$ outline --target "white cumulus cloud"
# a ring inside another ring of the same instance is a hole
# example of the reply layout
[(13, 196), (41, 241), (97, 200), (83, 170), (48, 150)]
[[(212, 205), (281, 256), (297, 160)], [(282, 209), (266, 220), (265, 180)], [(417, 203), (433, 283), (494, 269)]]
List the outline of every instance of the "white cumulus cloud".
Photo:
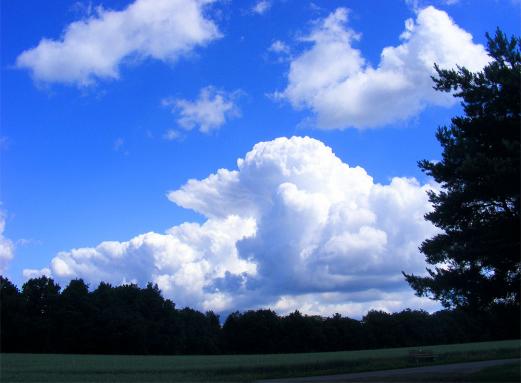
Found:
[(430, 6), (418, 11), (416, 20), (406, 19), (404, 32), (400, 36), (402, 43), (397, 46), (383, 48), (378, 67), (371, 66), (352, 43), (361, 37), (348, 27), (348, 9), (340, 8), (319, 22), (304, 41), (311, 43), (311, 47), (292, 60), (290, 65), (286, 90), (275, 94), (280, 98), (285, 99), (298, 109), (306, 108), (312, 110), (316, 117), (316, 125), (322, 129), (364, 128), (380, 126), (417, 115), (427, 105), (451, 106), (456, 102), (451, 95), (434, 91), (431, 76), (435, 74), (434, 67), (435, 62), (442, 68), (453, 68), (457, 65), (464, 66), (473, 71), (480, 71), (490, 60), (483, 46), (473, 43), (472, 35), (460, 28), (445, 12)]
[(255, 274), (255, 265), (248, 261), (239, 258), (235, 243), (246, 236), (252, 236), (255, 231), (255, 222), (251, 219), (231, 215), (223, 219), (207, 220), (204, 224), (186, 223), (171, 228), (164, 234), (150, 232), (135, 237), (126, 242), (106, 241), (93, 248), (79, 248), (61, 252), (52, 259), (50, 267), (54, 277), (65, 279), (76, 277), (82, 277), (94, 284), (104, 281), (116, 284), (127, 283), (137, 283), (142, 285), (150, 281), (157, 283), (165, 295), (175, 297), (176, 303), (182, 306), (191, 305), (205, 308), (207, 299), (215, 304), (212, 308), (219, 309), (220, 294), (216, 291), (206, 291), (213, 280), (224, 277), (227, 272), (238, 274), (244, 273)]
[(201, 89), (198, 98), (192, 101), (184, 99), (175, 99), (167, 98), (162, 101), (163, 106), (172, 106), (172, 112), (178, 114), (177, 124), (186, 130), (191, 130), (195, 128), (204, 133), (208, 133), (213, 130), (219, 129), (227, 120), (239, 116), (240, 112), (235, 102), (240, 93), (239, 91), (231, 92), (226, 92), (218, 90), (211, 86), (209, 86)]
[(2, 211), (0, 211), (0, 274), (4, 274), (7, 270), (9, 264), (14, 256), (14, 245), (12, 241), (4, 236), (5, 224), (5, 213)]
[(98, 79), (114, 79), (119, 77), (119, 67), (125, 59), (143, 59), (150, 58), (172, 62), (181, 56), (189, 53), (195, 48), (206, 44), (220, 36), (217, 26), (203, 15), (203, 8), (213, 0), (137, 0), (121, 11), (114, 11), (98, 7), (96, 14), (85, 19), (71, 23), (65, 29), (61, 38), (57, 40), (43, 38), (37, 46), (20, 54), (15, 62), (18, 67), (29, 69), (36, 81), (47, 82), (56, 82), (83, 86), (91, 84)]
[(263, 14), (267, 12), (271, 7), (271, 2), (267, 0), (260, 0), (253, 6), (252, 10), (254, 13), (262, 15)]
[(156, 282), (166, 295), (179, 304), (218, 311), (270, 306), (283, 313), (297, 308), (303, 312), (329, 314), (339, 311), (349, 315), (359, 315), (374, 307), (391, 311), (409, 307), (434, 308), (432, 303), (415, 297), (400, 271), (422, 273), (425, 267), (424, 258), (417, 250), (421, 241), (433, 235), (437, 230), (422, 217), (431, 208), (425, 192), (433, 186), (421, 185), (412, 178), (395, 178), (387, 185), (375, 183), (363, 168), (350, 166), (343, 162), (324, 143), (308, 137), (293, 137), (258, 143), (239, 162), (236, 170), (221, 169), (202, 180), (190, 180), (180, 188), (169, 193), (168, 198), (180, 206), (197, 211), (208, 219), (203, 224), (187, 223), (169, 229), (165, 234), (145, 233), (125, 242), (104, 242), (94, 248), (80, 248), (62, 252), (53, 258), (50, 266), (53, 276), (64, 279), (80, 277), (92, 282)]

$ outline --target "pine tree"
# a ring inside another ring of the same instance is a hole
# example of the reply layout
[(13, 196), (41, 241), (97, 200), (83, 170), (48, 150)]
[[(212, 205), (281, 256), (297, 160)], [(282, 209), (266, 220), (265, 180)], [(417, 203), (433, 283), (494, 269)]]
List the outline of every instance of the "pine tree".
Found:
[(520, 153), (521, 38), (517, 37), (508, 38), (498, 29), (493, 39), (487, 33), (488, 49), (491, 61), (480, 73), (473, 73), (462, 67), (452, 70), (443, 70), (436, 66), (437, 77), (433, 77), (436, 90), (447, 92), (455, 91), (454, 96), (461, 97), (465, 115), (453, 118), (450, 127), (442, 127), (438, 129), (436, 136), (442, 147), (442, 160), (438, 162), (423, 160), (418, 163), (423, 172), (433, 177), (442, 186), (439, 192), (429, 192), (429, 198), (435, 210), (424, 216), (442, 231), (438, 234), (423, 242), (420, 249), (429, 265), (428, 276), (403, 275), (419, 296), (427, 296), (440, 301), (446, 308), (457, 307), (480, 310), (499, 304), (519, 306), (520, 272)]

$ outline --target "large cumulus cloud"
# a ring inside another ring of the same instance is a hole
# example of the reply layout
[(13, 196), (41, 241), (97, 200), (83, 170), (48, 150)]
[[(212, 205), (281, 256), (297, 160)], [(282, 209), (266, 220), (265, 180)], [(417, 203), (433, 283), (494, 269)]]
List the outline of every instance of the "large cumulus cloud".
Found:
[(434, 233), (436, 229), (422, 217), (430, 208), (426, 194), (431, 185), (421, 185), (412, 178), (395, 178), (387, 185), (376, 184), (363, 168), (350, 166), (343, 162), (324, 143), (308, 137), (292, 137), (259, 143), (238, 162), (235, 170), (222, 169), (202, 180), (190, 180), (180, 188), (168, 193), (168, 198), (180, 206), (197, 211), (208, 218), (204, 224), (186, 223), (169, 229), (165, 234), (149, 233), (138, 236), (126, 242), (105, 242), (94, 248), (81, 248), (59, 253), (51, 262), (51, 272), (59, 278), (81, 277), (94, 282), (102, 280), (118, 283), (131, 281), (143, 284), (149, 281), (157, 282), (164, 292), (180, 304), (219, 311), (264, 306), (272, 306), (282, 312), (297, 308), (310, 312), (326, 314), (343, 309), (349, 314), (360, 314), (373, 307), (391, 310), (412, 306), (416, 307), (425, 301), (415, 297), (404, 281), (400, 271), (422, 272), (425, 264), (417, 249), (421, 241)]
[(380, 61), (375, 68), (364, 58), (361, 51), (353, 47), (353, 42), (362, 37), (347, 26), (348, 10), (341, 7), (316, 24), (315, 28), (302, 40), (312, 44), (309, 48), (293, 59), (290, 64), (287, 88), (275, 95), (290, 102), (293, 107), (310, 109), (316, 116), (317, 127), (325, 129), (364, 128), (380, 126), (417, 115), (426, 105), (451, 106), (457, 101), (450, 95), (434, 91), (431, 76), (435, 74), (434, 63), (445, 69), (453, 68), (457, 65), (464, 66), (473, 71), (480, 71), (490, 60), (483, 46), (472, 42), (472, 35), (460, 28), (445, 12), (430, 6), (418, 11), (416, 20), (408, 19), (405, 23), (405, 29), (400, 37), (402, 44), (395, 46), (385, 47), (381, 53)]

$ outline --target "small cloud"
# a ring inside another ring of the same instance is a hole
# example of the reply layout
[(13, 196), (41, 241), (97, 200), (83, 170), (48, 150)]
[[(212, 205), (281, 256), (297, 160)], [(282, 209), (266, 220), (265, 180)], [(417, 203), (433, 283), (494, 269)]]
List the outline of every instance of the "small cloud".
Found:
[(167, 107), (175, 105), (176, 101), (177, 100), (171, 97), (167, 97), (163, 99), (162, 99), (160, 103), (161, 103), (161, 106)]
[(44, 276), (48, 277), (52, 277), (51, 269), (47, 268), (43, 268), (41, 269), (24, 269), (22, 272), (23, 277), (27, 280), (29, 279), (38, 278)]
[(282, 53), (289, 54), (290, 50), (290, 49), (284, 42), (280, 40), (277, 40), (273, 42), (268, 49), (268, 51), (276, 53)]
[(180, 132), (173, 129), (169, 129), (164, 133), (163, 138), (166, 140), (171, 141), (179, 139), (181, 137), (181, 133)]
[(311, 1), (309, 4), (309, 9), (314, 12), (319, 12), (323, 10), (323, 8), (318, 5), (314, 2)]
[(14, 253), (15, 247), (12, 241), (4, 236), (5, 224), (5, 212), (0, 209), (0, 274), (5, 273), (9, 264), (14, 257)]
[(405, 0), (405, 3), (409, 8), (415, 12), (416, 12), (421, 8), (420, 3), (421, 0)]
[(172, 107), (172, 112), (178, 114), (177, 122), (179, 126), (188, 131), (196, 129), (203, 133), (209, 133), (210, 131), (219, 129), (227, 120), (239, 116), (240, 112), (235, 103), (235, 101), (242, 91), (227, 92), (218, 90), (214, 87), (208, 86), (201, 89), (198, 98), (193, 101), (182, 99), (165, 98), (161, 102), (162, 106)]
[(261, 15), (265, 13), (270, 9), (272, 5), (270, 1), (264, 0), (260, 0), (262, 1), (259, 1), (253, 6), (252, 11), (253, 12), (257, 14)]
[(414, 12), (417, 13), (422, 9), (427, 7), (431, 5), (445, 5), (449, 6), (454, 5), (460, 3), (460, 0), (435, 0), (437, 1), (431, 0), (405, 0), (405, 4)]
[(43, 242), (39, 240), (22, 238), (15, 241), (17, 242), (15, 243), (16, 247), (22, 247), (36, 245), (41, 245), (42, 243)]
[(94, 6), (91, 1), (87, 2), (80, 1), (76, 1), (70, 8), (70, 11), (74, 13), (83, 17), (89, 17), (94, 16), (97, 11), (101, 11), (103, 9), (102, 8)]
[(271, 56), (275, 56), (277, 62), (286, 62), (292, 59), (291, 51), (290, 47), (284, 42), (280, 40), (276, 40), (269, 46), (267, 50), (270, 55)]

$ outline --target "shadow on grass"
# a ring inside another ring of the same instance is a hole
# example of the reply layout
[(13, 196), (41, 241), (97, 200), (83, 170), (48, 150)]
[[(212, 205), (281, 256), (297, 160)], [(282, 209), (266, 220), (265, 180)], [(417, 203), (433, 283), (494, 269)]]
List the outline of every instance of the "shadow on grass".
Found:
[[(463, 362), (497, 359), (519, 358), (521, 349), (503, 349), (457, 352), (450, 352), (437, 354), (434, 362), (418, 363), (409, 360), (406, 356), (381, 358), (347, 359), (299, 363), (277, 364), (269, 364), (258, 366), (215, 367), (194, 369), (164, 365), (157, 371), (136, 366), (130, 369), (120, 368), (109, 369), (93, 366), (90, 370), (77, 371), (73, 369), (61, 370), (53, 370), (51, 366), (45, 369), (36, 368), (31, 370), (3, 369), (1, 378), (2, 382), (126, 382), (247, 382), (263, 379), (300, 377), (349, 373), (424, 366)], [(484, 378), (477, 377), (474, 379), (484, 379), (488, 376), (493, 376), (497, 373), (494, 369), (491, 373), (484, 372)], [(456, 377), (462, 381), (468, 381), (461, 377)], [(452, 381), (457, 381), (451, 376)], [(443, 375), (439, 381), (443, 381)]]
[(436, 356), (435, 360), (431, 362), (417, 363), (403, 357), (378, 359), (342, 360), (326, 362), (299, 364), (280, 366), (265, 366), (254, 368), (233, 368), (211, 371), (214, 373), (213, 377), (216, 381), (220, 378), (230, 381), (249, 381), (257, 379), (285, 378), (340, 374), (393, 369), (438, 365), (487, 360), (516, 358), (520, 357), (520, 349), (499, 349), (488, 351), (475, 351), (443, 353)]
[(512, 363), (489, 367), (484, 368), (477, 372), (471, 373), (422, 373), (416, 374), (398, 375), (390, 377), (378, 377), (362, 379), (357, 380), (360, 382), (405, 382), (403, 381), (420, 383), (435, 382), (450, 382), (454, 383), (459, 382), (472, 382), (477, 383), (479, 382), (516, 383), (521, 381), (521, 375), (520, 371), (521, 367), (520, 361)]

